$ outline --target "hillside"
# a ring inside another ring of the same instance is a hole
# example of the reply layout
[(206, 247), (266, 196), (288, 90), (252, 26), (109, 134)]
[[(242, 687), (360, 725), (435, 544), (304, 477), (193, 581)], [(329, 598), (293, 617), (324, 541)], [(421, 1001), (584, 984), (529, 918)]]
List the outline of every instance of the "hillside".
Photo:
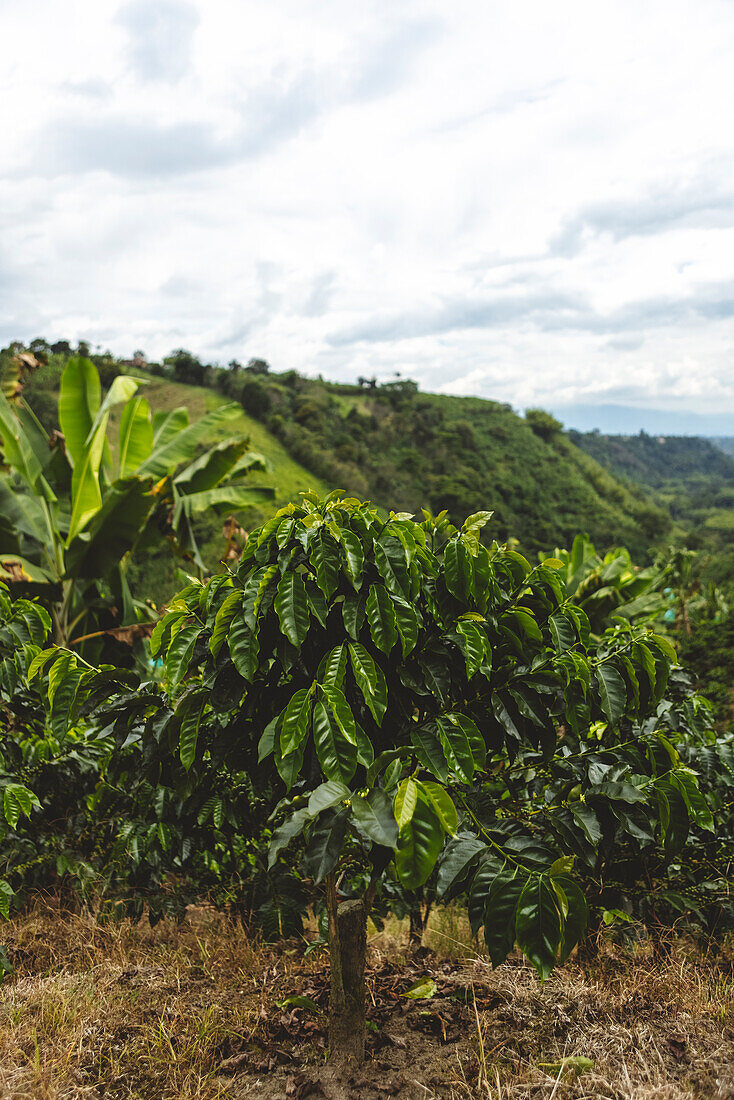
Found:
[(725, 552), (730, 558), (734, 536), (734, 457), (727, 454), (712, 440), (686, 436), (650, 436), (643, 433), (633, 436), (613, 436), (596, 433), (582, 433), (570, 432), (569, 437), (573, 443), (615, 475), (647, 489), (655, 501), (668, 509), (674, 521), (689, 532), (688, 541), (692, 547), (713, 550), (719, 555)]
[(734, 458), (713, 440), (688, 436), (653, 436), (642, 432), (636, 435), (605, 435), (597, 432), (583, 433), (571, 431), (569, 437), (571, 441), (604, 466), (639, 483), (656, 489), (663, 488), (674, 482), (707, 486), (734, 483)]
[[(669, 516), (640, 489), (624, 483), (573, 443), (552, 419), (521, 418), (507, 405), (481, 399), (422, 394), (411, 381), (350, 387), (307, 378), (294, 372), (276, 374), (259, 361), (245, 369), (226, 370), (198, 365), (197, 370), (152, 364), (143, 372), (110, 357), (94, 357), (106, 385), (120, 371), (137, 373), (146, 382), (145, 393), (154, 410), (186, 405), (192, 418), (228, 399), (237, 401), (244, 409), (233, 429), (249, 436), (252, 447), (267, 456), (272, 472), (257, 482), (275, 485), (278, 506), (306, 487), (323, 492), (334, 486), (375, 501), (379, 506), (414, 513), (425, 507), (436, 513), (446, 508), (454, 520), (478, 510), (494, 509), (491, 534), (500, 539), (514, 537), (529, 555), (570, 543), (577, 532), (586, 531), (599, 547), (625, 543), (639, 558), (664, 536), (670, 525)], [(24, 395), (49, 426), (53, 426), (56, 391), (65, 356), (52, 354), (47, 364), (28, 378)], [(260, 504), (239, 519), (246, 528), (258, 521), (267, 505)], [(220, 530), (212, 530), (206, 542), (214, 563), (221, 543)], [(188, 384), (193, 377), (204, 385)]]
[(670, 526), (668, 516), (635, 488), (625, 485), (571, 443), (551, 417), (534, 423), (515, 414), (510, 406), (476, 398), (421, 394), (412, 381), (350, 387), (309, 379), (292, 372), (279, 375), (260, 368), (257, 372), (218, 372), (213, 381), (267, 425), (293, 456), (328, 482), (389, 508), (415, 513), (425, 506), (435, 513), (445, 508), (455, 520), (480, 509), (493, 509), (492, 534), (501, 539), (512, 535), (529, 554), (569, 543), (580, 529), (587, 531), (600, 546), (624, 541), (638, 554), (645, 554)]

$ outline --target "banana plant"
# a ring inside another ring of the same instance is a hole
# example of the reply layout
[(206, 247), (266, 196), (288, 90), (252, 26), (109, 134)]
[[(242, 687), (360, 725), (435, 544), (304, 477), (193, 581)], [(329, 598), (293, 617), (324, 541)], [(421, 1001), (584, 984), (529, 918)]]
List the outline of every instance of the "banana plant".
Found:
[[(248, 440), (234, 435), (207, 447), (211, 435), (220, 431), (238, 412), (236, 404), (222, 406), (190, 424), (185, 407), (153, 414), (147, 400), (137, 392), (143, 383), (137, 377), (118, 376), (103, 396), (98, 371), (88, 359), (70, 358), (62, 375), (59, 402), (60, 432), (48, 434), (16, 388), (8, 396), (0, 389), (0, 579), (39, 597), (52, 614), (54, 642), (74, 646), (83, 638), (133, 626), (146, 614), (145, 605), (135, 600), (127, 580), (129, 565), (134, 556), (164, 538), (195, 573), (206, 571), (194, 530), (195, 517), (206, 512), (225, 514), (250, 505), (255, 494), (273, 497), (273, 489), (249, 485), (249, 474), (267, 467), (263, 457), (248, 450)], [(111, 413), (120, 408), (119, 431), (111, 430)]]
[(635, 566), (626, 547), (612, 548), (602, 556), (594, 547), (587, 535), (580, 534), (575, 537), (571, 550), (558, 549), (554, 552), (560, 563), (559, 574), (564, 582), (567, 594), (573, 604), (582, 609), (587, 616), (593, 633), (600, 636), (613, 619), (637, 623), (661, 621), (669, 603), (663, 590), (669, 582), (670, 566), (662, 559), (645, 569)]

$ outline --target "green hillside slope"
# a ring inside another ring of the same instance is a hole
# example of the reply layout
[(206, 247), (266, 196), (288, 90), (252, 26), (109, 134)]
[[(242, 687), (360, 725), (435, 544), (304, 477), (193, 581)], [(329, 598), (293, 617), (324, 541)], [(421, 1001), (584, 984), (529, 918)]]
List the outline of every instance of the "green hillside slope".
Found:
[(259, 374), (243, 380), (243, 371), (236, 377), (222, 373), (218, 384), (258, 416), (297, 459), (329, 481), (387, 507), (412, 512), (428, 506), (434, 513), (446, 508), (454, 519), (481, 509), (494, 509), (492, 533), (501, 539), (513, 535), (528, 553), (568, 544), (579, 531), (587, 531), (599, 546), (623, 542), (643, 556), (668, 530), (670, 518), (641, 491), (621, 481), (573, 444), (550, 417), (537, 422), (519, 417), (509, 406), (486, 400), (419, 393), (413, 383), (397, 383), (365, 388), (332, 384), (295, 375)]
[[(274, 374), (261, 361), (239, 371), (204, 366), (188, 357), (183, 366), (150, 364), (145, 372), (107, 356), (94, 357), (106, 385), (119, 371), (137, 373), (146, 381), (145, 394), (155, 410), (187, 405), (192, 419), (229, 398), (244, 408), (239, 421), (228, 426), (227, 432), (242, 432), (271, 462), (271, 474), (259, 481), (276, 486), (276, 504), (282, 504), (306, 487), (322, 492), (337, 486), (387, 508), (414, 513), (425, 507), (436, 513), (446, 508), (455, 520), (482, 509), (495, 510), (490, 533), (501, 540), (511, 535), (529, 555), (570, 543), (577, 532), (585, 530), (599, 547), (625, 543), (640, 558), (667, 533), (671, 519), (643, 490), (624, 483), (573, 443), (548, 416), (521, 418), (508, 406), (491, 401), (420, 393), (413, 382), (344, 386), (307, 378), (296, 373)], [(25, 396), (52, 427), (56, 389), (66, 356), (58, 352), (27, 380)], [(205, 540), (213, 563), (222, 549), (221, 529), (210, 529)], [(246, 529), (260, 519), (266, 504), (238, 518)], [(183, 384), (194, 378), (204, 385)]]
[(721, 553), (726, 549), (729, 553), (734, 537), (734, 459), (712, 441), (698, 437), (650, 436), (643, 433), (633, 436), (609, 436), (598, 433), (582, 433), (570, 432), (569, 437), (574, 444), (618, 476), (645, 487), (657, 502), (668, 509), (675, 522), (688, 532), (689, 545)]
[(640, 483), (655, 488), (662, 488), (674, 481), (690, 484), (709, 485), (734, 482), (734, 458), (710, 440), (689, 436), (654, 436), (643, 433), (634, 436), (606, 435), (597, 432), (582, 433), (571, 431), (568, 438), (603, 465)]

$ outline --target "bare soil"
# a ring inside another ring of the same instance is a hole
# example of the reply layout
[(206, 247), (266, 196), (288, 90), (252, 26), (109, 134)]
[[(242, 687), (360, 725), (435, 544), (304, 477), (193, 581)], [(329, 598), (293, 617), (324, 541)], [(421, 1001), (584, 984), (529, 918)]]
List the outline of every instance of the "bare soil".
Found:
[[(562, 1100), (603, 1097), (624, 1100), (734, 1100), (734, 983), (730, 958), (704, 956), (685, 943), (676, 943), (663, 963), (643, 945), (632, 952), (608, 943), (589, 967), (573, 961), (543, 984), (519, 957), (493, 971), (478, 946), (451, 933), (451, 958), (426, 948), (410, 955), (398, 929), (371, 939), (368, 975), (368, 1055), (365, 1064), (337, 1080), (325, 1062), (328, 956), (314, 952), (304, 958), (304, 942), (262, 945), (248, 939), (240, 927), (211, 912), (195, 911), (183, 925), (100, 924), (93, 918), (40, 908), (0, 929), (15, 971), (0, 988), (0, 1096), (20, 1100), (129, 1100), (318, 1098), (360, 1100), (447, 1098), (509, 1100), (526, 1096)], [(406, 998), (412, 982), (431, 977), (437, 988), (432, 998)], [(426, 942), (441, 944), (440, 927)]]

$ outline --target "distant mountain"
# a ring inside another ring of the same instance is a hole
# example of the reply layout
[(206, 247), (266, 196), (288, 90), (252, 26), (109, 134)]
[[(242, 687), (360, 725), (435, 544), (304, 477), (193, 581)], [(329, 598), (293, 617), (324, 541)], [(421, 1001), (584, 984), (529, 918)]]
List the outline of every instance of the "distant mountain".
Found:
[(596, 460), (616, 473), (651, 488), (662, 488), (673, 482), (688, 483), (702, 481), (705, 485), (734, 484), (734, 457), (724, 452), (715, 440), (688, 436), (663, 436), (644, 434), (630, 435), (608, 435), (596, 432), (584, 433), (570, 431), (569, 436), (572, 442)]
[(553, 415), (559, 418), (566, 428), (582, 432), (591, 432), (596, 430), (609, 435), (634, 435), (642, 431), (654, 435), (700, 436), (707, 437), (734, 437), (734, 411), (717, 414), (703, 414), (609, 404), (601, 405), (569, 404), (551, 408)]

